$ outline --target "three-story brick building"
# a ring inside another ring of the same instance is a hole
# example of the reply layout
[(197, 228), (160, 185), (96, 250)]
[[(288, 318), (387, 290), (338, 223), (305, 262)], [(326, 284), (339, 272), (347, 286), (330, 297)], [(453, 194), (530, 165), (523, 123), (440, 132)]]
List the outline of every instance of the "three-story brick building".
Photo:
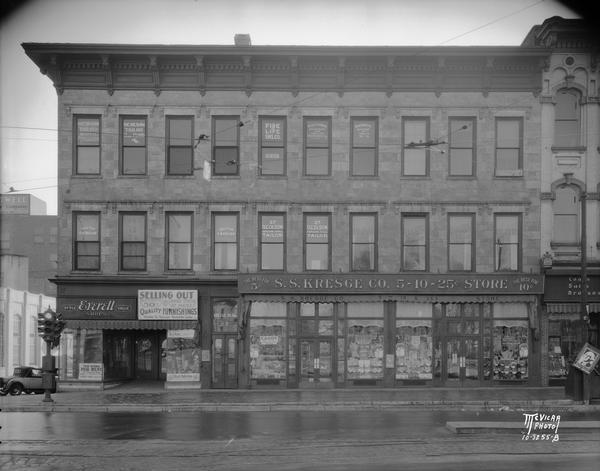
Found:
[(62, 383), (96, 384), (135, 378), (165, 380), (166, 387), (238, 388), (279, 387), (534, 385), (541, 384), (540, 310), (543, 281), (540, 267), (542, 74), (550, 53), (543, 47), (360, 47), (250, 46), (249, 41), (231, 46), (159, 46), (92, 44), (24, 44), (25, 51), (53, 82), (58, 93), (59, 153), (59, 259), (57, 308), (68, 321), (62, 347)]

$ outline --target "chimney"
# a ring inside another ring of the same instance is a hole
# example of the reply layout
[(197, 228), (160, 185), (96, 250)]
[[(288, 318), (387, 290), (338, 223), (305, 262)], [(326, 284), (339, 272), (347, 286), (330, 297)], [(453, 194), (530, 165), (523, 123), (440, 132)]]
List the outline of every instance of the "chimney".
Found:
[(251, 41), (250, 34), (235, 34), (234, 39), (235, 46), (251, 46)]

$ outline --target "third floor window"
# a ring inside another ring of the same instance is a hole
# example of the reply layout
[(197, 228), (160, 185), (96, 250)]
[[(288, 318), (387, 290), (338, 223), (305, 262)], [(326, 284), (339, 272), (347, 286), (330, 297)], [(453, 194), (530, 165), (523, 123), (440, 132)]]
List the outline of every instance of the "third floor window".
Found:
[(100, 132), (101, 130), (100, 125), (101, 121), (99, 116), (75, 116), (75, 132), (76, 136), (75, 145), (74, 173), (78, 175), (95, 175), (100, 174)]
[(241, 122), (238, 116), (213, 116), (213, 134), (212, 138), (213, 152), (213, 175), (239, 175), (239, 131)]
[(580, 95), (578, 91), (574, 89), (563, 89), (556, 94), (555, 117), (554, 145), (558, 147), (575, 147), (580, 145)]
[(327, 176), (331, 175), (331, 117), (304, 117), (304, 175), (309, 176)]
[(378, 125), (377, 118), (373, 117), (353, 117), (351, 120), (351, 153), (350, 174), (353, 176), (376, 176), (378, 169), (377, 157), (378, 151)]
[(450, 118), (449, 125), (449, 176), (475, 176), (475, 118)]
[(191, 175), (193, 171), (193, 118), (186, 116), (171, 116), (166, 118), (167, 122), (167, 175)]
[(120, 173), (123, 175), (145, 175), (147, 170), (147, 134), (146, 117), (140, 116), (123, 116), (120, 121), (121, 127), (120, 135), (121, 139), (120, 166)]
[(260, 118), (260, 152), (259, 156), (260, 174), (264, 176), (283, 176), (286, 172), (286, 121), (285, 117), (276, 117), (264, 116)]

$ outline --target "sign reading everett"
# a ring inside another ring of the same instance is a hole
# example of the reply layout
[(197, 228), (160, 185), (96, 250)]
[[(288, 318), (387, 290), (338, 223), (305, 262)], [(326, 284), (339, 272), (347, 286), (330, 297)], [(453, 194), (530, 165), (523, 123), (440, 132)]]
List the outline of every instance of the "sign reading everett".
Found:
[(138, 290), (138, 320), (198, 320), (198, 299), (196, 290), (173, 290), (166, 289), (162, 290)]

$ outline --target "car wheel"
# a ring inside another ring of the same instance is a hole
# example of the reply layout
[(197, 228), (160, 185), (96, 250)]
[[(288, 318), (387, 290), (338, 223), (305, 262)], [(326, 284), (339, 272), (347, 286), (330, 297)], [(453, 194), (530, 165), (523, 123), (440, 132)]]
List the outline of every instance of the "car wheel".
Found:
[(15, 395), (20, 395), (23, 391), (23, 385), (19, 383), (16, 383), (11, 386), (9, 390), (10, 395), (17, 396)]

